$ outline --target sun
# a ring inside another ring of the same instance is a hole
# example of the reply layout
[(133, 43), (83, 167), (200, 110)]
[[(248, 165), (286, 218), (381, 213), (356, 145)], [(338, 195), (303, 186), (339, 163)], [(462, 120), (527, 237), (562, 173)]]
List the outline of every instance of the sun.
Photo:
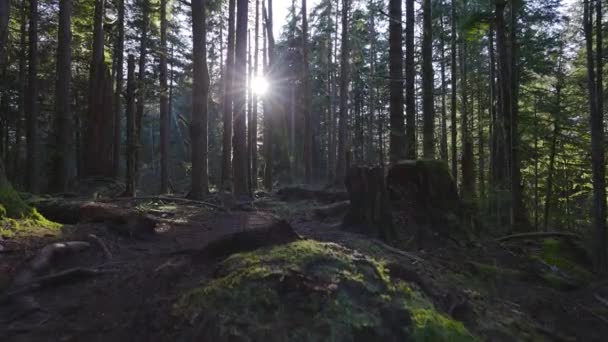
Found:
[(254, 77), (251, 83), (251, 88), (254, 93), (260, 96), (261, 96), (265, 95), (268, 90), (269, 86), (268, 82), (264, 77), (260, 76), (255, 76), (257, 77)]

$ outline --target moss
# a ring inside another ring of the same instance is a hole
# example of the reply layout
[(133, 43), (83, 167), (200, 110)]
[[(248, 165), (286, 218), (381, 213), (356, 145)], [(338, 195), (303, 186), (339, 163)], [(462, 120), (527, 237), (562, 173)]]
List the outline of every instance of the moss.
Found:
[(414, 324), (413, 339), (415, 341), (431, 341), (469, 342), (478, 340), (475, 337), (471, 336), (462, 323), (452, 320), (440, 314), (433, 310), (427, 309), (417, 309), (413, 311), (413, 320)]
[(576, 261), (576, 257), (572, 250), (572, 246), (567, 246), (565, 242), (557, 239), (550, 238), (544, 240), (539, 254), (532, 257), (532, 259), (543, 263), (552, 267), (552, 272), (546, 272), (541, 275), (546, 282), (553, 287), (560, 289), (564, 289), (582, 286), (593, 279), (592, 273)]
[(53, 234), (57, 233), (61, 225), (47, 219), (34, 208), (27, 204), (14, 189), (10, 184), (6, 184), (0, 187), (0, 236), (7, 238), (19, 236), (27, 236), (49, 234)]
[[(188, 338), (203, 340), (263, 340), (268, 341), (291, 340), (298, 341), (321, 340), (333, 341), (356, 340), (404, 340), (412, 336), (418, 336), (422, 342), (429, 336), (440, 336), (436, 341), (450, 341), (451, 336), (471, 336), (462, 325), (438, 313), (425, 296), (403, 281), (391, 281), (389, 270), (382, 263), (336, 244), (304, 240), (284, 245), (233, 255), (221, 263), (213, 279), (182, 295), (174, 306), (174, 314), (197, 326)], [(423, 313), (427, 313), (428, 319), (423, 319)]]

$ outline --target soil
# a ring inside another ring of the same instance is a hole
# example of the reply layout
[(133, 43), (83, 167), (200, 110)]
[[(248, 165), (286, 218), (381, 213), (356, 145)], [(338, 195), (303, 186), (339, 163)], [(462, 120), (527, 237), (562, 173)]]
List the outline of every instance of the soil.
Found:
[[(87, 250), (57, 258), (49, 274), (75, 267), (102, 268), (103, 273), (50, 286), (0, 303), (0, 335), (4, 341), (173, 341), (179, 325), (171, 312), (178, 296), (207, 278), (218, 260), (199, 257), (207, 245), (239, 231), (275, 224), (277, 215), (287, 219), (296, 232), (304, 238), (335, 242), (386, 261), (393, 276), (415, 283), (426, 293), (440, 310), (465, 323), (468, 329), (487, 341), (603, 341), (608, 334), (608, 301), (608, 282), (595, 282), (588, 286), (574, 290), (558, 290), (550, 287), (533, 277), (517, 277), (505, 271), (501, 274), (483, 275), (470, 266), (479, 263), (501, 266), (500, 270), (517, 269), (529, 265), (522, 253), (510, 244), (500, 244), (489, 240), (471, 242), (463, 246), (453, 245), (424, 250), (402, 252), (368, 237), (346, 231), (340, 227), (341, 217), (327, 217), (322, 220), (314, 214), (315, 208), (327, 204), (327, 198), (282, 201), (275, 195), (269, 195), (251, 208), (226, 212), (193, 203), (173, 203), (169, 201), (116, 201), (117, 205), (141, 210), (159, 219), (155, 234), (138, 238), (119, 235), (103, 223), (65, 225), (60, 236), (0, 240), (0, 291), (9, 289), (11, 280), (43, 246), (56, 241), (90, 241), (89, 234), (95, 234), (111, 252), (112, 258), (108, 260), (102, 249), (94, 243)], [(344, 199), (336, 195), (336, 202)]]

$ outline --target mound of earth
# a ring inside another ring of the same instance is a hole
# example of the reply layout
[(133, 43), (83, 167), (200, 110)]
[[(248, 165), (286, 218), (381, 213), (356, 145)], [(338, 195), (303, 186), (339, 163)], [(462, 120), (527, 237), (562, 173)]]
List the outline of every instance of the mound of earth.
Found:
[(173, 307), (174, 313), (184, 327), (178, 329), (178, 340), (228, 341), (304, 341), (319, 340), (342, 341), (404, 341), (473, 341), (477, 340), (463, 325), (439, 312), (417, 286), (401, 280), (393, 279), (387, 267), (380, 262), (334, 243), (326, 243), (309, 240), (301, 240), (295, 242), (245, 253), (235, 254), (218, 264), (214, 275), (199, 286), (181, 295)]

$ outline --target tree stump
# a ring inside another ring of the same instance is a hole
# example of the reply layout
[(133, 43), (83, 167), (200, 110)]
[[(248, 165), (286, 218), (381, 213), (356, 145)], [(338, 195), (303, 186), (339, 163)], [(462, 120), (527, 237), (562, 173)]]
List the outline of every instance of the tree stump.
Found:
[(391, 242), (396, 236), (392, 221), (392, 216), (390, 203), (385, 180), (385, 173), (384, 168), (380, 167), (356, 166), (349, 169), (345, 182), (346, 187), (350, 198), (350, 206), (344, 218), (343, 223), (345, 228), (357, 231), (388, 242)]

